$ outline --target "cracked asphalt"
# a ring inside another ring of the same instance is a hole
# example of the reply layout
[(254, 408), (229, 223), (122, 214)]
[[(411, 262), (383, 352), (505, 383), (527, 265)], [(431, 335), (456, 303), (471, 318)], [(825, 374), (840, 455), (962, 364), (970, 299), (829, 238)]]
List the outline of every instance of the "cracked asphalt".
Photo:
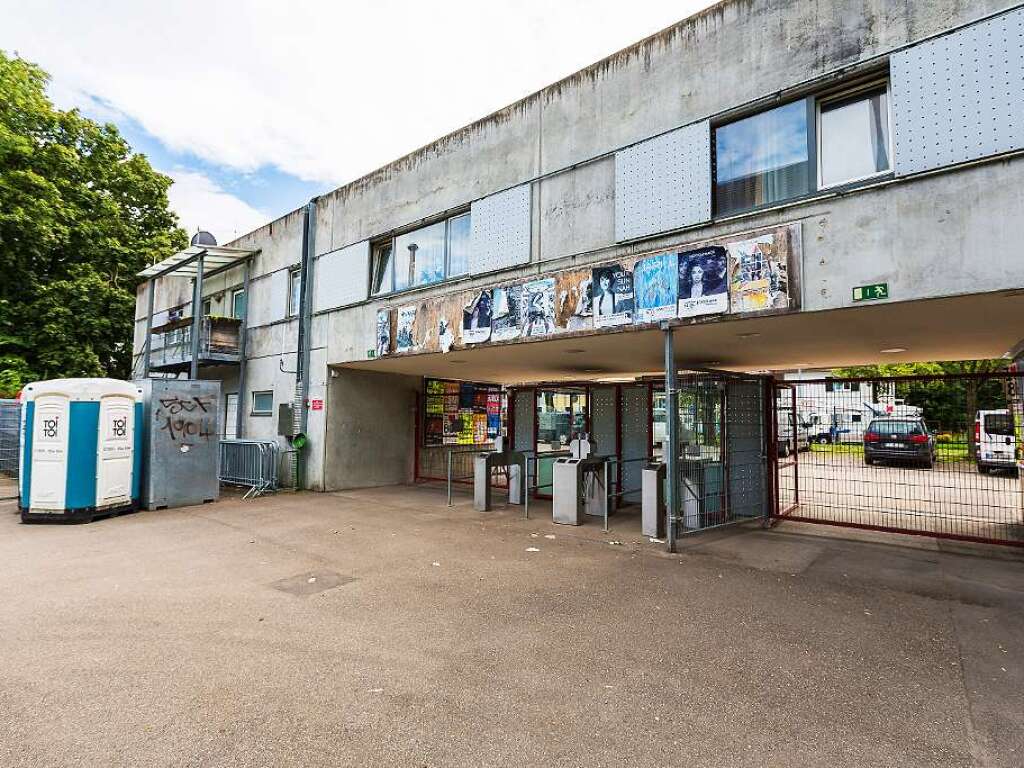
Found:
[(450, 509), (440, 488), (401, 487), (327, 494), (282, 494), (248, 502), (231, 496), (214, 505), (122, 516), (85, 525), (21, 525), (10, 502), (0, 502), (0, 766), (712, 766), (1021, 766), (1024, 762), (1024, 561), (1015, 550), (945, 545), (932, 541), (787, 524), (772, 530), (744, 527), (686, 539), (675, 556), (640, 536), (635, 518), (612, 518), (612, 531), (554, 526), (538, 504), (527, 521), (516, 507), (478, 514), (465, 495)]

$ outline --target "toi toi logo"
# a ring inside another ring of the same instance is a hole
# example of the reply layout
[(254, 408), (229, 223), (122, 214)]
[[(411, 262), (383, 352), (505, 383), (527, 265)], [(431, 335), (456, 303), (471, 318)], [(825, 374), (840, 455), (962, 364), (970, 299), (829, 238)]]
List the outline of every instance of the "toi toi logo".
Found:
[(121, 418), (114, 418), (112, 421), (112, 432), (115, 437), (125, 437), (127, 432), (127, 420), (126, 416)]
[(59, 418), (55, 417), (55, 418), (43, 420), (42, 431), (44, 437), (49, 438), (57, 438), (59, 422)]

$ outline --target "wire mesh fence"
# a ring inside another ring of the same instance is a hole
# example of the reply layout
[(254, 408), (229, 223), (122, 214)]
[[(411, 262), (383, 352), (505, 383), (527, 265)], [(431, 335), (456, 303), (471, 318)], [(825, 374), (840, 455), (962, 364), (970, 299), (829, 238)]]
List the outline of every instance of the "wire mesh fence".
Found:
[(793, 381), (775, 388), (775, 417), (778, 449), (776, 514), (787, 518), (882, 530), (999, 543), (1024, 544), (1021, 485), (1017, 465), (1023, 425), (1019, 380), (1009, 373), (971, 375), (897, 377), (885, 379), (828, 379)]
[(755, 518), (766, 518), (770, 491), (769, 460), (765, 447), (769, 439), (770, 419), (766, 404), (770, 384), (764, 377), (713, 372), (685, 373), (679, 375), (678, 396), (680, 458), (679, 467), (679, 490), (680, 508), (677, 532), (682, 535)]
[(0, 499), (8, 499), (17, 497), (18, 489), (20, 442), (20, 427), (21, 403), (16, 400), (0, 400)]

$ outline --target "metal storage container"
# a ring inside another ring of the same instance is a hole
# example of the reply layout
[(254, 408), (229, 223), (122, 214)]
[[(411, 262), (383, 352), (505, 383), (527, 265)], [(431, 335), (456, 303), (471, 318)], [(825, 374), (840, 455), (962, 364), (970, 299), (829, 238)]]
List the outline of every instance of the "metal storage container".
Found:
[(46, 520), (89, 520), (97, 514), (108, 514), (134, 509), (138, 505), (141, 478), (140, 449), (141, 394), (132, 382), (101, 379), (66, 379), (37, 382), (27, 385), (22, 392), (20, 483), (19, 505), (23, 521)]
[(219, 475), (220, 399), (221, 385), (219, 381), (174, 379), (146, 379), (136, 382), (142, 393), (144, 412), (142, 446), (143, 481), (141, 495), (141, 507), (151, 510), (200, 504), (217, 500), (219, 496)]

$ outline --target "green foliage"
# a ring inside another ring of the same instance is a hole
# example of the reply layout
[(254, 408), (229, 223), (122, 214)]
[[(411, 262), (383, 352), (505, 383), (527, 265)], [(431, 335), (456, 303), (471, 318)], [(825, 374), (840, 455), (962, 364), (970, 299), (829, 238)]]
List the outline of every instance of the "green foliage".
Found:
[(45, 94), (47, 76), (38, 66), (0, 53), (0, 276), (0, 396), (10, 396), (32, 379), (68, 376), (130, 376), (136, 273), (147, 265), (186, 245), (187, 237), (168, 208), (167, 193), (171, 179), (154, 171), (144, 155), (134, 154), (113, 125), (99, 125), (75, 111), (57, 111)]
[[(966, 434), (973, 422), (977, 410), (1007, 408), (1005, 380), (964, 377), (946, 381), (930, 380), (899, 382), (895, 385), (895, 397), (903, 399), (909, 404), (921, 407), (930, 427)], [(835, 376), (845, 378), (883, 378), (895, 376), (926, 376), (992, 373), (1006, 370), (1007, 361), (998, 359), (891, 364), (874, 366), (859, 366), (833, 370)]]

